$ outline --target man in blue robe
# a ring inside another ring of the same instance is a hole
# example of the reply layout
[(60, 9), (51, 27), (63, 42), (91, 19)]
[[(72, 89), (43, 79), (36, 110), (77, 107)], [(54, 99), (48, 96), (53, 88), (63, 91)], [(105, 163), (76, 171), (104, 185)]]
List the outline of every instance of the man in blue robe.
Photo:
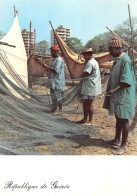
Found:
[(49, 76), (46, 85), (50, 90), (51, 97), (53, 105), (53, 109), (54, 111), (58, 109), (56, 108), (59, 108), (59, 111), (57, 111), (53, 114), (59, 114), (59, 115), (63, 113), (62, 110), (62, 105), (63, 93), (65, 89), (65, 84), (64, 67), (64, 62), (62, 58), (61, 58), (59, 54), (59, 50), (58, 46), (52, 46), (51, 49), (51, 54), (54, 59), (50, 67), (44, 64), (44, 67), (51, 72), (49, 72)]

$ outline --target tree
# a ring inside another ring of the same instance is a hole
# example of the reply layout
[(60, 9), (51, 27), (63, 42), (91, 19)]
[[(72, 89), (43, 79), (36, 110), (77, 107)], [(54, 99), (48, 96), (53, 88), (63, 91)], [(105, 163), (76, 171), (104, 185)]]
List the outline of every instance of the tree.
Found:
[(36, 54), (40, 54), (43, 55), (48, 53), (49, 45), (48, 47), (48, 42), (44, 40), (43, 41), (36, 43), (35, 48), (35, 52)]
[(72, 37), (68, 39), (67, 38), (66, 43), (70, 49), (71, 49), (75, 52), (79, 54), (82, 50), (83, 48), (83, 46), (81, 40), (75, 37)]
[[(89, 40), (85, 46), (85, 47), (89, 47), (94, 48), (92, 49), (96, 52), (104, 52), (108, 51), (108, 46), (109, 40), (113, 37), (115, 36), (110, 32), (106, 32), (102, 34), (96, 35), (93, 39)], [(125, 41), (130, 45), (131, 45), (131, 32), (129, 22), (129, 20), (125, 20), (125, 21), (118, 25), (117, 25), (113, 31), (118, 35)], [(135, 50), (137, 50), (137, 32), (136, 34), (137, 30), (137, 18), (133, 17), (135, 18), (132, 18), (132, 22), (134, 38), (134, 42)], [(126, 48), (125, 45), (124, 47)]]
[(85, 47), (89, 48), (93, 48), (94, 52), (97, 53), (104, 52), (108, 51), (108, 43), (110, 39), (112, 36), (110, 32), (106, 32), (102, 34), (100, 34), (98, 35), (93, 38), (94, 39), (89, 40), (85, 46)]
[[(125, 20), (124, 22), (116, 26), (115, 32), (130, 45), (131, 45), (131, 30), (129, 20)], [(130, 20), (132, 20), (132, 29), (134, 37), (134, 44), (136, 50), (137, 48), (137, 43), (136, 45), (137, 41), (137, 18), (135, 17), (134, 17)]]

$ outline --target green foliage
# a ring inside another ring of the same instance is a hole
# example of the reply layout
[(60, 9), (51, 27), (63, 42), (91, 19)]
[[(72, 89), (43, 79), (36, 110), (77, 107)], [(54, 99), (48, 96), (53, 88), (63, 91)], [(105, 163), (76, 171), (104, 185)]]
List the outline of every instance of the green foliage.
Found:
[[(129, 20), (127, 20), (125, 21), (119, 25), (116, 26), (115, 32), (130, 45), (131, 45), (131, 31), (130, 24)], [(137, 18), (135, 17), (133, 17), (132, 20), (132, 29), (134, 37), (134, 44), (136, 50), (137, 48)]]
[(71, 49), (78, 54), (82, 51), (83, 47), (81, 40), (75, 37), (72, 37), (68, 39), (67, 38), (66, 43), (70, 49)]
[(48, 47), (48, 42), (44, 40), (43, 41), (36, 43), (35, 48), (35, 53), (38, 54), (43, 55), (48, 53), (49, 45)]
[[(108, 50), (108, 46), (109, 40), (113, 37), (115, 36), (110, 32), (105, 32), (107, 33), (100, 34), (94, 37), (93, 39), (89, 40), (85, 46), (85, 47), (89, 47), (93, 48), (94, 52), (98, 53), (103, 52), (109, 51)], [(130, 45), (131, 45), (131, 32), (129, 20), (125, 20), (124, 22), (116, 26), (114, 30), (113, 31), (118, 35), (125, 41)], [(133, 18), (132, 19), (132, 23), (134, 38), (134, 42), (135, 50), (137, 50), (137, 18), (135, 17)]]
[(105, 32), (107, 33), (100, 34), (96, 36), (91, 40), (89, 40), (85, 46), (85, 47), (90, 48), (88, 47), (93, 48), (94, 52), (97, 53), (104, 52), (108, 51), (108, 43), (110, 39), (112, 36), (110, 32)]

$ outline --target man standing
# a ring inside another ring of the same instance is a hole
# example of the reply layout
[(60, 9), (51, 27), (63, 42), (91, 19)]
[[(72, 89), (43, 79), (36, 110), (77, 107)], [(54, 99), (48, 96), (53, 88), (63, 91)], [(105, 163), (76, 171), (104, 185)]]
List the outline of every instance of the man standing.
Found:
[(58, 111), (54, 114), (62, 114), (62, 104), (63, 92), (65, 89), (65, 84), (64, 67), (64, 63), (63, 59), (59, 56), (59, 50), (58, 46), (52, 46), (51, 49), (51, 54), (54, 59), (50, 67), (44, 64), (44, 67), (51, 72), (49, 72), (49, 76), (46, 85), (50, 90), (51, 97), (53, 105), (53, 110), (55, 111), (59, 106), (59, 111)]
[[(83, 71), (82, 80), (82, 87), (81, 91), (83, 103), (84, 118), (80, 121), (78, 121), (78, 123), (90, 125), (92, 125), (91, 120), (92, 122), (93, 112), (93, 103), (95, 96), (102, 93), (101, 82), (100, 72), (98, 62), (92, 57), (93, 52), (92, 48), (84, 48), (81, 54), (83, 54), (85, 61), (86, 59), (85, 66)], [(89, 120), (88, 122), (88, 118), (89, 116)]]
[[(116, 131), (114, 140), (112, 140), (112, 144), (119, 147), (118, 149), (112, 152), (116, 155), (120, 155), (127, 151), (126, 145), (128, 137), (129, 129), (129, 120), (127, 120), (133, 118), (135, 103), (135, 98), (136, 82), (133, 65), (129, 57), (123, 52), (122, 51), (122, 44), (119, 39), (115, 38), (114, 38), (110, 40), (109, 45), (109, 49), (110, 53), (114, 58), (114, 64), (110, 73), (110, 77), (108, 83), (106, 94), (103, 107), (109, 110), (109, 114), (111, 115), (115, 114), (116, 122)], [(122, 143), (120, 140), (121, 134), (122, 132)]]

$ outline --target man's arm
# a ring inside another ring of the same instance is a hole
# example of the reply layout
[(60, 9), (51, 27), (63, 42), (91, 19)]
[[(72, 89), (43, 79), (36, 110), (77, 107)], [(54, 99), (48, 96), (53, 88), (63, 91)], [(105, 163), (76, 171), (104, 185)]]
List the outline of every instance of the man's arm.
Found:
[(89, 62), (85, 65), (84, 70), (84, 71), (82, 75), (82, 79), (86, 79), (89, 75), (90, 77), (90, 74), (93, 68), (93, 65)]
[(83, 72), (82, 76), (83, 80), (84, 78), (89, 76), (89, 73), (87, 72)]
[(112, 95), (117, 91), (120, 89), (127, 87), (130, 87), (130, 85), (126, 83), (120, 83), (120, 85), (113, 89), (107, 92), (106, 93), (107, 96), (111, 96)]
[(48, 70), (50, 71), (54, 71), (53, 72), (58, 74), (60, 71), (62, 65), (62, 61), (58, 58), (58, 60), (57, 58), (54, 66), (56, 68), (53, 68), (45, 64), (43, 64), (43, 67)]
[(49, 71), (52, 71), (56, 73), (55, 69), (45, 64), (42, 64), (43, 67)]
[(105, 70), (103, 70), (100, 72), (101, 76), (104, 75), (102, 76), (110, 75), (110, 72)]

